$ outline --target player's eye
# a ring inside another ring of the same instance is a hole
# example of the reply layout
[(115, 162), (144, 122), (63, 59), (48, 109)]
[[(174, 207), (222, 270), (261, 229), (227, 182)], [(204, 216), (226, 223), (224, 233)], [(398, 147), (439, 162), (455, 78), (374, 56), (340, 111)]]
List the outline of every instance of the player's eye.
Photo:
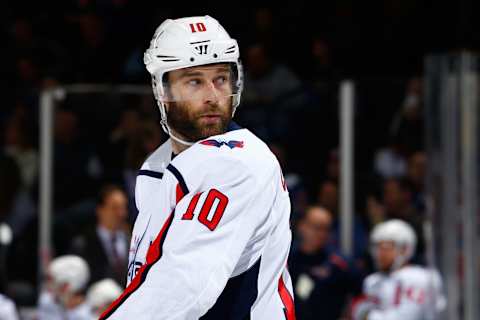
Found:
[(194, 87), (195, 87), (201, 84), (201, 80), (199, 79), (189, 79), (187, 82), (188, 85)]
[(228, 83), (229, 79), (229, 77), (225, 75), (221, 75), (215, 78), (215, 84), (218, 85), (223, 85), (227, 83)]
[(217, 84), (221, 84), (225, 83), (226, 79), (226, 77), (224, 76), (220, 76), (216, 78), (216, 82)]

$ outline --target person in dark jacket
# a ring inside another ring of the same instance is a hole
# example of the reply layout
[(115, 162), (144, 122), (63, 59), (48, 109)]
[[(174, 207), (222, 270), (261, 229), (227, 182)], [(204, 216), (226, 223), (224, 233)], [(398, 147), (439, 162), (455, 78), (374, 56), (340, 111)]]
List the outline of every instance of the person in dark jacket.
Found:
[(85, 233), (75, 238), (72, 245), (72, 251), (85, 259), (89, 265), (91, 270), (91, 283), (98, 281), (105, 278), (112, 278), (123, 286), (126, 282), (126, 277), (130, 236), (130, 232), (127, 223), (128, 207), (126, 194), (122, 188), (114, 185), (107, 185), (100, 191), (96, 208), (97, 224), (88, 229)]
[(354, 270), (349, 261), (340, 254), (329, 245), (331, 239), (330, 235), (332, 224), (332, 214), (326, 209), (319, 206), (313, 206), (308, 208), (296, 227), (299, 235), (299, 240), (295, 245), (289, 260), (289, 268), (292, 278), (295, 294), (295, 303), (298, 320), (322, 319), (327, 320), (336, 320), (340, 318), (347, 306), (349, 296), (354, 293), (359, 292), (361, 288), (361, 279), (359, 273)]

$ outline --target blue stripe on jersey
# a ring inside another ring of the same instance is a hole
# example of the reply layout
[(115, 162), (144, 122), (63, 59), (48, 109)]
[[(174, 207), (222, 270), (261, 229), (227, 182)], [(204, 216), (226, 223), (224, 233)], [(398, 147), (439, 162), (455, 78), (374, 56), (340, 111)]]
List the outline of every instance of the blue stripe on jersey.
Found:
[(182, 190), (184, 195), (188, 194), (189, 192), (188, 188), (183, 177), (176, 167), (175, 167), (171, 164), (170, 163), (167, 167), (167, 171), (168, 169), (176, 178)]
[(142, 175), (151, 177), (155, 178), (162, 179), (163, 175), (163, 173), (162, 172), (158, 172), (149, 170), (139, 170), (137, 175), (139, 176)]
[(230, 279), (229, 280), (225, 288), (217, 300), (215, 304), (205, 315), (200, 318), (202, 320), (215, 320), (219, 319), (226, 320), (249, 320), (251, 309), (258, 296), (258, 278), (261, 261), (260, 258), (250, 269), (239, 275)]

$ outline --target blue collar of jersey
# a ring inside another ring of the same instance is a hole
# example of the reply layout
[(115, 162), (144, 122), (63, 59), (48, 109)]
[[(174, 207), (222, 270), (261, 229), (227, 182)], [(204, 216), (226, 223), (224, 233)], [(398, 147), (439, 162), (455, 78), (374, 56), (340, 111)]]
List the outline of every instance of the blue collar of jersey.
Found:
[(228, 126), (226, 132), (228, 132), (242, 129), (243, 128), (236, 123), (237, 122), (231, 121)]
[[(227, 132), (243, 129), (242, 128), (242, 127), (235, 122), (233, 121), (231, 121), (227, 127), (226, 133)], [(173, 151), (172, 150), (171, 159), (172, 161), (176, 156), (177, 155), (173, 153)]]

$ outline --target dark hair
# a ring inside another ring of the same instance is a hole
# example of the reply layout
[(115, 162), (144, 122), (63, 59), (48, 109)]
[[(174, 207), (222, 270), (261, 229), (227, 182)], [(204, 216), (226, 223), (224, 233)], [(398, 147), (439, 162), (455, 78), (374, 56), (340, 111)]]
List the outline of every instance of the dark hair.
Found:
[(102, 187), (99, 192), (97, 198), (97, 206), (99, 206), (103, 205), (108, 197), (113, 193), (117, 191), (124, 193), (125, 193), (124, 189), (121, 187), (117, 185), (113, 184), (107, 184)]
[(319, 184), (317, 188), (317, 192), (320, 192), (325, 185), (330, 184), (338, 188), (339, 188), (338, 182), (333, 179), (329, 178), (325, 178), (327, 179), (323, 179)]
[(410, 180), (406, 177), (398, 177), (396, 178), (389, 178), (385, 180), (385, 183), (392, 182), (393, 182), (397, 183), (400, 190), (405, 192), (409, 192), (411, 193), (415, 191), (414, 186)]
[(332, 212), (328, 209), (321, 205), (320, 205), (313, 203), (307, 206), (304, 211), (300, 213), (297, 219), (297, 221), (302, 221), (306, 219), (310, 211), (315, 210), (315, 209), (320, 210), (329, 216), (330, 220), (331, 220), (331, 224), (333, 224), (334, 218), (334, 216)]

